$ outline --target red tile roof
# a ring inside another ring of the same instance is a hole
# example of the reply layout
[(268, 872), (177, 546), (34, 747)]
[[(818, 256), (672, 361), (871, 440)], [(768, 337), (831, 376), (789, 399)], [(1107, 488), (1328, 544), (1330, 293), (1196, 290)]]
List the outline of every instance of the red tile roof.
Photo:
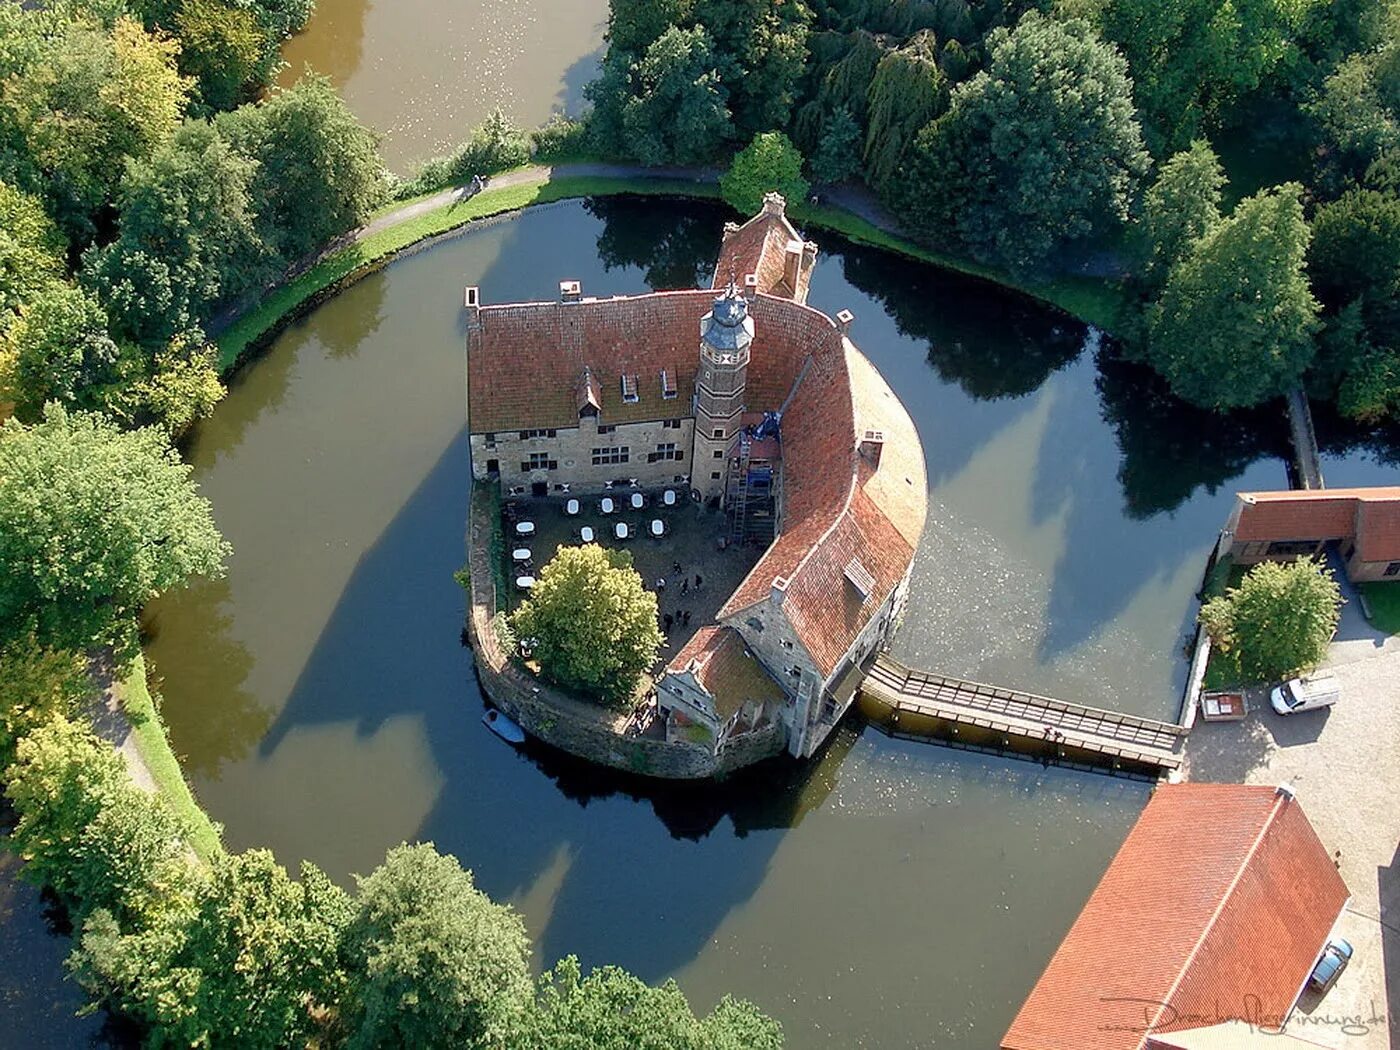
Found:
[[(749, 304), (756, 329), (744, 393), (748, 413), (782, 410), (782, 531), (720, 613), (721, 618), (768, 597), (775, 576), (787, 580), (787, 614), (822, 673), (830, 675), (856, 635), (905, 573), (924, 525), (927, 497), (922, 448), (911, 420), (877, 370), (847, 342), (828, 316), (802, 303), (807, 286), (802, 282), (798, 298), (761, 292)], [(469, 430), (474, 433), (577, 426), (580, 404), (598, 398), (600, 423), (611, 424), (689, 416), (699, 356), (699, 321), (715, 301), (712, 291), (694, 290), (610, 298), (479, 307), (476, 324), (469, 326), (467, 359)], [(772, 245), (795, 239), (795, 232), (776, 204), (726, 236), (721, 260), (749, 261), (772, 277)], [(852, 588), (841, 580), (844, 567), (855, 557), (873, 575), (874, 591), (865, 602), (853, 604)], [(873, 468), (855, 452), (861, 435), (870, 428), (887, 435), (879, 470)], [(639, 400), (632, 404), (621, 399), (621, 375), (638, 375)], [(677, 380), (678, 397), (661, 398), (661, 369)]]
[(1139, 1050), (1151, 1033), (1199, 1027), (1230, 1018), (1280, 1022), (1289, 1012), (1348, 897), (1347, 888), (1296, 800), (1265, 786), (1186, 783), (1159, 787), (1004, 1036), (1002, 1050)]
[[(781, 195), (771, 194), (765, 200), (765, 208), (739, 227), (727, 227), (714, 275), (713, 287), (717, 289), (727, 286), (731, 279), (743, 290), (748, 273), (757, 276), (757, 292), (802, 302), (806, 301), (816, 246), (808, 247), (785, 215), (785, 204)], [(789, 249), (796, 250), (796, 281), (792, 280), (788, 270)]]
[(783, 690), (751, 653), (736, 630), (728, 627), (709, 625), (696, 632), (669, 665), (672, 670), (691, 670), (698, 682), (715, 700), (716, 709), (722, 719), (728, 718), (747, 701), (754, 701), (761, 705), (768, 701), (780, 701), (784, 695)]
[[(591, 369), (601, 400), (600, 423), (613, 424), (689, 416), (698, 360), (700, 318), (713, 306), (713, 294), (703, 289), (567, 302), (538, 302), (480, 307), (479, 328), (469, 329), (467, 358), (468, 420), (471, 433), (577, 426), (581, 380), (586, 367)], [(633, 404), (622, 400), (621, 376), (637, 375), (639, 400)], [(676, 398), (662, 398), (661, 369), (666, 369), (677, 385)]]
[(1240, 493), (1234, 539), (1239, 542), (1265, 542), (1299, 540), (1355, 540), (1359, 556), (1366, 561), (1400, 560), (1400, 486)]

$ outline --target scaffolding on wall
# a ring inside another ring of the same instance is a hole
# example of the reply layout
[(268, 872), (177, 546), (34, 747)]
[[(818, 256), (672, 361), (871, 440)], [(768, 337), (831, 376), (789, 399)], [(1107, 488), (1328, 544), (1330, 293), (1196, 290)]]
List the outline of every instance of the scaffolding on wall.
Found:
[(729, 521), (729, 542), (733, 544), (759, 544), (765, 546), (775, 539), (777, 523), (777, 493), (781, 462), (780, 415), (772, 412), (764, 414), (761, 421), (741, 428), (731, 449), (726, 482), (725, 503)]

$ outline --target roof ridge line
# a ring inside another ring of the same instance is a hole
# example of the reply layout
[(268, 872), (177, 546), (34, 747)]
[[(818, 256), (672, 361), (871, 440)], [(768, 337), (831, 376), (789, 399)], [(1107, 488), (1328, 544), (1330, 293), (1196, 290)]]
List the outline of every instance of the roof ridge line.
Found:
[(1275, 796), (1267, 818), (1257, 834), (1249, 850), (1241, 861), (1226, 891), (1222, 896), (1210, 918), (1203, 928), (1191, 951), (1187, 956), (1143, 1035), (1138, 1047), (1144, 1046), (1154, 1030), (1157, 1023), (1169, 1007), (1171, 1000), (1189, 971), (1203, 944), (1216, 924), (1226, 905), (1230, 901), (1242, 878), (1284, 804), (1295, 799), (1291, 796), (1280, 794), (1275, 787)]

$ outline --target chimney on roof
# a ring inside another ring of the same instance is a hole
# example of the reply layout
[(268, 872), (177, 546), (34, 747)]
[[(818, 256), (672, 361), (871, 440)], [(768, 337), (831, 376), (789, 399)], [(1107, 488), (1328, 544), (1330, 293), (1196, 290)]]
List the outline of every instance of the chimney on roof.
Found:
[(783, 602), (789, 581), (786, 577), (779, 576), (775, 576), (772, 581), (770, 591), (770, 599), (775, 606)]
[(464, 291), (464, 307), (467, 317), (467, 328), (475, 328), (480, 326), (480, 303), (479, 288), (475, 286), (467, 286)]
[(740, 224), (732, 221), (726, 221), (723, 226), (723, 235), (726, 237), (733, 233), (737, 232), (740, 228)]
[(1282, 783), (1276, 789), (1276, 795), (1282, 798), (1286, 801), (1292, 801), (1296, 796), (1295, 790), (1290, 783)]
[(883, 432), (878, 430), (866, 430), (858, 447), (860, 456), (874, 468), (878, 468), (880, 462), (884, 439)]
[(766, 216), (783, 217), (785, 213), (785, 199), (781, 194), (774, 192), (764, 194), (761, 214)]
[(784, 280), (795, 296), (797, 292), (802, 269), (803, 255), (803, 243), (797, 240), (791, 240), (786, 243), (784, 254)]
[(577, 280), (565, 280), (560, 282), (559, 286), (561, 302), (577, 302), (581, 300), (581, 283)]
[(848, 309), (843, 309), (837, 313), (835, 318), (838, 331), (843, 335), (848, 335), (852, 324), (854, 320), (854, 314)]
[(743, 282), (745, 296), (751, 299), (756, 296), (758, 289), (758, 279), (756, 273), (746, 273)]

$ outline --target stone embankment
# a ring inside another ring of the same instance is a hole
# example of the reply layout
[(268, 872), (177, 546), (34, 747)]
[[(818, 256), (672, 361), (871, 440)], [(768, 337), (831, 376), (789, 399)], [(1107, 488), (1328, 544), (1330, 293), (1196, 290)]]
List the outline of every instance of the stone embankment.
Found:
[(484, 501), (473, 499), (469, 516), (470, 607), (468, 613), (468, 633), (484, 695), (533, 737), (583, 759), (636, 774), (665, 779), (684, 780), (718, 778), (781, 752), (785, 740), (779, 723), (739, 737), (716, 755), (709, 749), (693, 743), (627, 735), (624, 731), (626, 715), (573, 697), (549, 685), (512, 661), (501, 646), (493, 622), (496, 615), (495, 577), (492, 569), (493, 531), (498, 527)]

